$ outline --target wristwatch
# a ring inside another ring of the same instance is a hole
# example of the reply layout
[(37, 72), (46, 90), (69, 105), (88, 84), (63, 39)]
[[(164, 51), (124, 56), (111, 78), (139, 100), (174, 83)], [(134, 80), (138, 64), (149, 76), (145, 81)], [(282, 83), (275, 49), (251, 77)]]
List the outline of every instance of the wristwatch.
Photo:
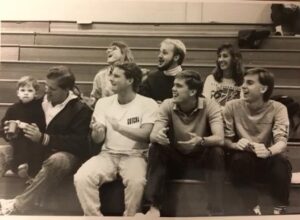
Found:
[(269, 156), (270, 158), (273, 154), (272, 151), (268, 148), (267, 149), (269, 152)]
[(199, 143), (200, 146), (204, 146), (205, 142), (205, 141), (204, 137), (201, 137), (201, 139)]

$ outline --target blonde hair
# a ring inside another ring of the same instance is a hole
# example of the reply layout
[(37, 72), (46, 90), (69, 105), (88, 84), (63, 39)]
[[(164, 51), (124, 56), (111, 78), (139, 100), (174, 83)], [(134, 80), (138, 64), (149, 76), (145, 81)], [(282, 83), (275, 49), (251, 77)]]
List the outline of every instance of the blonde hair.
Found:
[(20, 78), (17, 83), (17, 89), (20, 89), (18, 88), (23, 87), (27, 85), (31, 85), (37, 92), (39, 90), (40, 86), (37, 80), (31, 76), (24, 76)]

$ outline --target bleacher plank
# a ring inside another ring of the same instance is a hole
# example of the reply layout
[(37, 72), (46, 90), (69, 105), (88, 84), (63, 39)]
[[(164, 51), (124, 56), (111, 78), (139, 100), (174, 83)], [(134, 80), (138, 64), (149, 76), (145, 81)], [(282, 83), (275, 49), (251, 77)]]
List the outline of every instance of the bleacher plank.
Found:
[(18, 32), (22, 31), (41, 32), (49, 32), (49, 21), (3, 21), (2, 19), (1, 24), (1, 31), (9, 31), (14, 32), (12, 31)]
[(3, 33), (2, 31), (1, 36), (1, 44), (12, 44), (27, 45), (31, 45), (35, 44), (35, 33), (33, 32), (16, 32), (18, 33), (11, 32)]
[(1, 60), (11, 60), (15, 61), (19, 60), (19, 47), (16, 45), (7, 45), (4, 47), (2, 47), (0, 48), (1, 52), (0, 50), (1, 55), (0, 56)]
[(299, 145), (290, 145), (288, 146), (286, 155), (287, 155), (292, 165), (292, 172), (300, 172), (300, 143), (296, 143)]
[[(6, 61), (2, 60), (0, 64), (0, 78), (5, 79), (18, 79), (22, 76), (27, 75), (31, 75), (36, 78), (43, 79), (48, 70), (51, 66), (60, 65), (65, 65), (70, 67), (75, 75), (77, 80), (82, 81), (91, 81), (94, 77), (97, 72), (101, 69), (107, 67), (107, 63), (103, 62), (94, 63), (74, 62), (55, 62), (33, 61)], [(275, 65), (271, 66), (265, 65), (260, 66), (266, 68), (275, 74), (275, 80), (276, 84), (295, 86), (300, 85), (300, 66), (281, 66)], [(211, 72), (215, 65), (216, 64), (203, 63), (199, 64), (183, 64), (184, 69), (192, 69), (197, 71), (201, 73), (203, 79)], [(156, 69), (157, 63), (138, 63), (142, 68), (146, 68), (151, 70)], [(247, 68), (257, 67), (257, 65), (245, 65), (246, 69)]]
[[(237, 35), (226, 36), (228, 35), (218, 36), (206, 34), (192, 36), (176, 35), (166, 35), (155, 36), (146, 34), (144, 35), (125, 35), (101, 34), (103, 35), (87, 33), (72, 34), (66, 33), (62, 34), (56, 33), (29, 33), (1, 32), (1, 40), (2, 44), (25, 44), (48, 45), (75, 46), (94, 46), (103, 47), (107, 46), (114, 41), (123, 41), (132, 47), (157, 47), (161, 41), (168, 37), (181, 39), (185, 44), (187, 48), (210, 48), (214, 49), (219, 47), (222, 43), (229, 43), (236, 45), (238, 40), (237, 39)], [(261, 49), (300, 49), (300, 37), (291, 36), (273, 36), (265, 39), (261, 45)]]
[[(55, 61), (78, 62), (106, 62), (106, 47), (77, 47), (47, 46), (25, 45), (19, 45), (19, 60), (44, 61)], [(242, 51), (244, 64), (249, 65), (249, 64), (262, 65), (299, 65), (300, 50), (256, 50), (246, 49)], [(185, 59), (185, 64), (211, 63), (215, 63), (216, 55), (216, 49), (189, 49)], [(132, 48), (132, 50), (137, 62), (146, 63), (153, 63), (157, 62), (157, 57), (159, 52), (159, 48)], [(1, 45), (4, 50), (13, 46), (11, 45)], [(4, 52), (3, 54), (4, 59), (7, 59)]]
[(184, 35), (199, 33), (206, 33), (208, 32), (217, 34), (218, 33), (237, 33), (238, 30), (243, 29), (271, 29), (271, 24), (241, 24), (237, 23), (233, 24), (225, 23), (134, 23), (102, 22), (95, 22), (88, 24), (79, 24), (75, 22), (51, 21), (50, 24), (50, 32), (79, 32), (83, 31), (85, 32), (108, 33), (113, 33), (117, 34), (128, 33), (141, 33), (162, 34), (167, 33), (172, 34), (181, 33), (185, 33)]

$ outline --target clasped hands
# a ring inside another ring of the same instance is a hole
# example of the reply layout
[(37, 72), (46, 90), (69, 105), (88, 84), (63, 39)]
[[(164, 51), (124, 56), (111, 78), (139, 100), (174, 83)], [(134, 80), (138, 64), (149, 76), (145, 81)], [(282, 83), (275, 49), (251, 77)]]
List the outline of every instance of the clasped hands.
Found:
[(251, 142), (247, 139), (246, 138), (242, 138), (235, 144), (235, 148), (238, 150), (245, 151), (250, 151), (255, 153), (257, 157), (262, 158), (266, 158), (271, 156), (271, 154), (269, 150), (267, 149), (265, 145), (261, 143)]
[[(179, 149), (182, 153), (187, 154), (193, 151), (198, 144), (199, 144), (202, 139), (201, 137), (194, 133), (190, 132), (188, 134), (190, 135), (190, 139), (186, 141), (180, 141), (176, 142), (180, 145), (180, 149)], [(157, 136), (156, 134), (155, 140), (158, 144), (166, 146), (166, 145), (170, 145), (170, 141), (166, 133), (169, 129), (170, 128), (166, 127), (158, 131)]]

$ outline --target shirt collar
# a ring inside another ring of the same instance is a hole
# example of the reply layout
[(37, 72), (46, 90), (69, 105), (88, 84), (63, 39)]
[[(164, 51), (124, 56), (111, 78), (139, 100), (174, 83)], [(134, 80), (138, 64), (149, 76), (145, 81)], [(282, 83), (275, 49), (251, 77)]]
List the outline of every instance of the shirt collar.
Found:
[(181, 65), (178, 65), (178, 66), (172, 69), (165, 70), (164, 73), (166, 76), (175, 76), (182, 71), (182, 69)]
[[(59, 107), (63, 107), (70, 101), (79, 97), (77, 96), (71, 91), (69, 91), (69, 93), (67, 97), (62, 103), (55, 105), (56, 108), (56, 106)], [(44, 98), (43, 102), (49, 104), (47, 105), (52, 105), (50, 106), (54, 107), (51, 102), (48, 101), (47, 96), (48, 95), (44, 96)]]
[[(198, 101), (196, 108), (189, 114), (191, 115), (198, 111), (199, 110), (203, 109), (204, 107), (204, 98), (200, 98), (199, 96)], [(174, 104), (173, 109), (175, 111), (177, 111), (184, 114), (186, 113), (182, 112), (177, 104)]]

